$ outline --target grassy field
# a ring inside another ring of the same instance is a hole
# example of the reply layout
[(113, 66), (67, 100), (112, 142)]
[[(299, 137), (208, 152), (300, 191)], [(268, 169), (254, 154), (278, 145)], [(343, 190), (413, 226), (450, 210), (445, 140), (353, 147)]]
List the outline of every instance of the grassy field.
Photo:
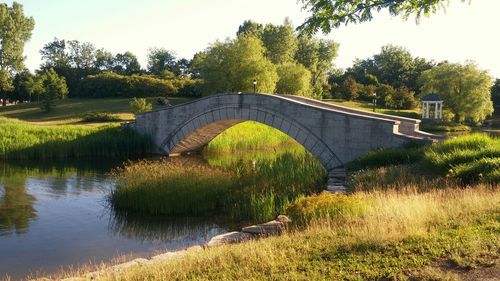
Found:
[[(10, 105), (6, 107), (0, 107), (0, 117), (14, 118), (39, 125), (59, 125), (80, 124), (83, 116), (87, 113), (96, 112), (104, 112), (112, 114), (123, 121), (129, 121), (134, 119), (134, 115), (130, 112), (129, 99), (118, 98), (112, 99), (90, 99), (72, 98), (61, 100), (56, 102), (56, 107), (53, 112), (47, 113), (43, 112), (40, 108), (40, 104), (36, 102), (19, 104), (15, 105)], [(187, 98), (175, 97), (168, 98), (173, 105), (182, 103), (191, 100)], [(157, 108), (156, 102), (157, 98), (148, 98), (147, 100), (153, 104), (153, 109)], [(84, 125), (93, 126), (103, 125), (103, 123), (90, 123)]]

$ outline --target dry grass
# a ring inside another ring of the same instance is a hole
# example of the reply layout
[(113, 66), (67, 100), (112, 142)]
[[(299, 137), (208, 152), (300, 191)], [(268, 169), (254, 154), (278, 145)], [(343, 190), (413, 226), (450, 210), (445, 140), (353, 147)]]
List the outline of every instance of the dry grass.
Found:
[[(366, 193), (360, 192), (350, 196), (341, 195), (346, 201), (353, 200), (363, 203), (363, 211), (351, 216), (345, 216), (339, 221), (338, 216), (313, 218), (303, 231), (292, 231), (282, 236), (204, 250), (191, 251), (186, 257), (161, 263), (133, 267), (123, 272), (117, 273), (109, 272), (96, 280), (382, 280), (405, 280), (442, 258), (458, 263), (460, 267), (486, 266), (498, 259), (500, 243), (499, 237), (500, 193), (497, 188), (485, 184), (463, 189), (444, 189), (421, 193), (413, 191), (410, 185), (405, 192), (383, 191)], [(314, 197), (301, 200), (338, 202), (339, 196), (325, 193)], [(311, 203), (308, 207), (319, 206)]]

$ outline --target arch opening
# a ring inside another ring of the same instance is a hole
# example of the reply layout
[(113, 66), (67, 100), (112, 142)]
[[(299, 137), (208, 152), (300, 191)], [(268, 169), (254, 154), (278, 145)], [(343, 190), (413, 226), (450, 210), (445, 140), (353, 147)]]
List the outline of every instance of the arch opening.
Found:
[(343, 166), (342, 162), (328, 146), (317, 136), (298, 122), (290, 118), (282, 116), (280, 114), (260, 108), (229, 106), (220, 108), (216, 108), (193, 117), (179, 126), (162, 142), (161, 147), (164, 152), (170, 155), (191, 153), (200, 151), (213, 139), (228, 128), (245, 121), (254, 121), (271, 127), (280, 131), (294, 139), (313, 155), (323, 166), (327, 172)]

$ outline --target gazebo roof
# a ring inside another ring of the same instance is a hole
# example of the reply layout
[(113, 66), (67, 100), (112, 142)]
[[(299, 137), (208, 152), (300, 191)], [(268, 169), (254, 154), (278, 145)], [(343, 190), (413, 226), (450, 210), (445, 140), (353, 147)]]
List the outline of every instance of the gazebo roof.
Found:
[(422, 101), (442, 101), (442, 100), (438, 94), (432, 93), (427, 95), (422, 98)]

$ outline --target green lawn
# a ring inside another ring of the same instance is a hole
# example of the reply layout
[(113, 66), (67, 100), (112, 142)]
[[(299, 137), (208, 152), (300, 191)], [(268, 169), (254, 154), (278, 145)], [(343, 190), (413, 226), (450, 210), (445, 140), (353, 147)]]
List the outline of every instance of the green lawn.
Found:
[[(124, 121), (133, 120), (135, 116), (130, 112), (129, 99), (123, 98), (95, 99), (69, 98), (57, 102), (54, 112), (46, 113), (40, 109), (40, 103), (37, 102), (13, 105), (5, 107), (0, 107), (0, 117), (5, 117), (18, 119), (40, 125), (49, 125), (76, 124), (81, 122), (81, 118), (85, 113), (94, 112), (104, 112), (112, 114)], [(190, 100), (189, 98), (177, 97), (170, 97), (169, 100), (173, 105), (183, 103)], [(152, 103), (155, 110), (157, 107), (155, 98), (148, 98), (148, 101)], [(93, 126), (105, 124), (106, 123), (94, 123), (92, 124), (86, 124)]]
[[(373, 106), (371, 102), (359, 101), (348, 101), (340, 99), (325, 99), (323, 101), (338, 105), (366, 111), (373, 111)], [(386, 114), (392, 115), (419, 119), (421, 115), (419, 109), (401, 110), (396, 110), (384, 108), (380, 108), (380, 106), (376, 106), (376, 112)]]

